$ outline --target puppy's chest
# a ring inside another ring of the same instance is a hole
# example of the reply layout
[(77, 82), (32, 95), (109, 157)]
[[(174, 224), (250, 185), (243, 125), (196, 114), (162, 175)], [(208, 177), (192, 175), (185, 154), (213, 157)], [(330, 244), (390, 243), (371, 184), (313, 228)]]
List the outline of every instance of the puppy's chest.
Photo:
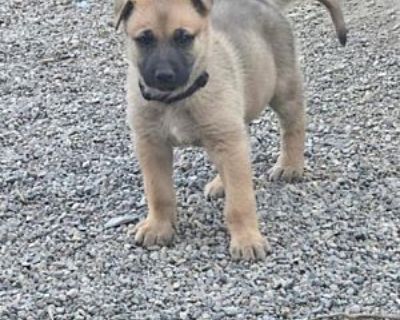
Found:
[(195, 122), (187, 110), (182, 110), (172, 108), (166, 111), (161, 118), (161, 135), (167, 139), (171, 144), (175, 146), (196, 145), (200, 145), (200, 136), (198, 128)]

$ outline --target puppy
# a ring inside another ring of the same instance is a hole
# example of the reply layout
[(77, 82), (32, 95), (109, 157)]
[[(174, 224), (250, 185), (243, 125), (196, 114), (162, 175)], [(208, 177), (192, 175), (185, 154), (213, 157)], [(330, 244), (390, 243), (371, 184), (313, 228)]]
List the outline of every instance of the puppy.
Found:
[(271, 180), (292, 180), (302, 176), (304, 164), (305, 118), (303, 96), (303, 83), (296, 56), (294, 41), (290, 26), (275, 1), (265, 0), (116, 0), (116, 28), (123, 26), (126, 36), (129, 65), (128, 76), (128, 121), (134, 133), (133, 139), (137, 155), (144, 177), (144, 184), (148, 205), (148, 217), (134, 228), (135, 241), (145, 246), (166, 245), (172, 241), (177, 220), (175, 195), (173, 185), (173, 147), (191, 145), (205, 147), (219, 174), (206, 186), (206, 195), (211, 196), (225, 195), (225, 219), (230, 235), (230, 251), (233, 259), (256, 260), (265, 258), (270, 246), (260, 232), (253, 189), (247, 125), (269, 105), (277, 113), (281, 128), (281, 148), (278, 160), (269, 173)]

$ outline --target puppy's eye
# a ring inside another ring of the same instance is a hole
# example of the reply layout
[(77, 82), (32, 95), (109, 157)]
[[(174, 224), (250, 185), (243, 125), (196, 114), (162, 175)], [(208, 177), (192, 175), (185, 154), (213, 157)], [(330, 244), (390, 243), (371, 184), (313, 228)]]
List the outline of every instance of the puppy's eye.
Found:
[(134, 39), (137, 44), (142, 47), (148, 47), (153, 46), (156, 42), (157, 40), (155, 36), (151, 30), (147, 30), (143, 32), (138, 36)]
[(194, 40), (195, 36), (187, 31), (188, 30), (180, 29), (176, 29), (174, 33), (173, 40), (177, 45), (181, 46), (186, 47), (192, 44)]

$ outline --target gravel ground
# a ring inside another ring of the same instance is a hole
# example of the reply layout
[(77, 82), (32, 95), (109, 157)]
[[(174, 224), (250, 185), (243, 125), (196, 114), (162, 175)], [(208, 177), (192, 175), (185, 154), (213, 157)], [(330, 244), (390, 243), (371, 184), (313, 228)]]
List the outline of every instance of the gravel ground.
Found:
[(399, 167), (400, 115), (400, 25), (398, 0), (346, 0), (345, 8), (350, 30), (348, 47), (340, 48), (327, 13), (311, 0), (288, 13), (297, 34), (306, 81), (309, 119), (307, 149), (307, 174), (302, 182), (291, 185), (267, 182), (267, 172), (278, 156), (278, 136), (276, 119), (270, 111), (252, 126), (253, 161), (261, 227), (274, 249), (266, 261), (256, 264), (234, 263), (229, 260), (227, 234), (222, 221), (222, 201), (207, 201), (202, 194), (203, 186), (213, 177), (213, 169), (200, 149), (177, 150), (175, 172), (180, 215), (179, 234), (173, 247), (147, 251), (134, 245), (127, 233), (128, 225), (105, 229), (105, 224), (111, 219), (133, 213), (133, 223), (143, 218), (146, 212), (141, 175), (131, 147), (125, 117), (125, 67), (122, 39), (111, 27), (111, 1), (34, 0), (0, 0), (0, 259), (0, 319), (310, 319), (317, 315), (341, 312), (400, 313), (400, 171)]

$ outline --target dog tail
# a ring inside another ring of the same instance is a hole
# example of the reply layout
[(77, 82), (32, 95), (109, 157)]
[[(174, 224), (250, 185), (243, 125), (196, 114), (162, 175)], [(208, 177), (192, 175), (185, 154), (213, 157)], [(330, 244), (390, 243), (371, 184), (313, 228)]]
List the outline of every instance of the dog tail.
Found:
[(337, 0), (318, 0), (324, 5), (325, 5), (328, 10), (330, 14), (336, 29), (336, 32), (340, 43), (344, 46), (346, 45), (347, 41), (347, 37), (348, 29), (347, 29), (342, 10), (340, 4)]
[[(347, 37), (348, 29), (347, 29), (342, 10), (339, 0), (317, 0), (321, 3), (326, 7), (330, 14), (334, 24), (339, 41), (344, 47), (347, 42)], [(290, 4), (294, 0), (276, 0), (276, 3), (282, 8), (284, 8)]]

